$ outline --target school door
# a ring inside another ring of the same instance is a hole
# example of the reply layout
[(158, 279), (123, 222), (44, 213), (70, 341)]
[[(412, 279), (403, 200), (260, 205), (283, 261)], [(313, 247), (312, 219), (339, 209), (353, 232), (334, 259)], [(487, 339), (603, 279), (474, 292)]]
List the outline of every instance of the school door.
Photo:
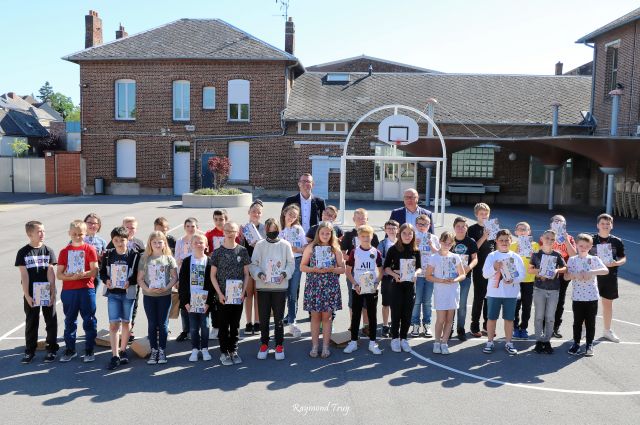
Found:
[(173, 148), (173, 181), (174, 195), (181, 195), (190, 191), (191, 182), (190, 184), (190, 142), (175, 142)]
[(329, 199), (329, 182), (330, 174), (335, 173), (339, 173), (340, 169), (340, 158), (324, 156), (311, 156), (310, 158), (312, 162), (312, 171), (311, 171), (314, 181), (313, 194), (324, 199)]
[[(402, 195), (405, 189), (416, 188), (416, 163), (383, 161), (375, 161), (374, 172), (374, 200), (391, 200), (395, 201), (402, 200)], [(385, 146), (377, 146), (375, 149), (376, 156), (404, 156), (404, 152), (396, 151), (393, 147)]]

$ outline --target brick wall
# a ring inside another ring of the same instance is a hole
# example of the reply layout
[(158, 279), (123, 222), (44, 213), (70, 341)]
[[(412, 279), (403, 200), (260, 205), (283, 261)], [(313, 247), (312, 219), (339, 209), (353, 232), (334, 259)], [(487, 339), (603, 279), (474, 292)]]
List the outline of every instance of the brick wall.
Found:
[(79, 152), (45, 152), (46, 194), (82, 195), (82, 184), (81, 167), (80, 163), (81, 157)]

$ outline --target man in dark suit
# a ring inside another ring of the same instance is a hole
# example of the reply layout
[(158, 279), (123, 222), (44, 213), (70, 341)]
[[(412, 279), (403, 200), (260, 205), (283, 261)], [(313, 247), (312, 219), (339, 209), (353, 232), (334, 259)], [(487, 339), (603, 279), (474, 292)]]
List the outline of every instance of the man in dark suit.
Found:
[(391, 212), (390, 220), (395, 220), (401, 225), (408, 222), (415, 227), (416, 218), (420, 215), (424, 215), (428, 216), (431, 222), (429, 232), (433, 234), (434, 232), (434, 226), (432, 214), (429, 210), (418, 206), (419, 196), (418, 192), (415, 189), (411, 188), (405, 190), (403, 194), (404, 207), (395, 209)]
[(312, 225), (313, 226), (319, 223), (322, 219), (322, 213), (326, 207), (324, 199), (314, 196), (311, 192), (313, 185), (313, 178), (311, 174), (305, 173), (300, 176), (298, 183), (300, 193), (286, 199), (282, 208), (283, 209), (292, 204), (295, 204), (299, 206), (301, 211), (301, 224), (306, 233)]

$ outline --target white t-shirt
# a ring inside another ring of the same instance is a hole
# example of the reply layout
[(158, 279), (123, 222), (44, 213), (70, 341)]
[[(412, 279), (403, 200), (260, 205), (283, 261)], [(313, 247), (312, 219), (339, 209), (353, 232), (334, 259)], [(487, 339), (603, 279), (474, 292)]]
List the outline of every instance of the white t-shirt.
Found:
[[(505, 253), (494, 251), (487, 256), (482, 272), (484, 277), (488, 280), (486, 297), (499, 298), (517, 298), (520, 291), (520, 284), (524, 279), (526, 275), (524, 264), (520, 256), (516, 253), (510, 251)], [(513, 283), (509, 284), (505, 283), (501, 272), (499, 282), (496, 283), (498, 273), (494, 268), (494, 262), (499, 261), (506, 261), (513, 275)]]
[[(582, 280), (574, 279), (571, 281), (573, 286), (572, 295), (572, 301), (597, 301), (599, 298), (599, 293), (596, 276), (592, 276), (589, 280)], [(588, 255), (582, 259), (577, 255), (569, 258), (567, 264), (569, 273), (578, 273), (605, 267), (601, 259), (596, 256)]]
[(300, 197), (301, 219), (301, 223), (305, 233), (309, 230), (310, 226), (311, 208), (311, 196), (310, 194), (309, 199), (305, 199), (301, 193), (299, 196)]
[(427, 264), (422, 268), (426, 270), (426, 265), (433, 267), (433, 276), (440, 279), (457, 278), (458, 274), (457, 267), (462, 261), (459, 255), (454, 253), (449, 252), (447, 256), (443, 256), (437, 252), (429, 258)]
[[(288, 228), (283, 229), (279, 234), (279, 238), (283, 239), (289, 242), (293, 248), (301, 248), (307, 245), (306, 234), (303, 228), (299, 225), (295, 225)], [(294, 253), (295, 258), (303, 256), (301, 253)]]

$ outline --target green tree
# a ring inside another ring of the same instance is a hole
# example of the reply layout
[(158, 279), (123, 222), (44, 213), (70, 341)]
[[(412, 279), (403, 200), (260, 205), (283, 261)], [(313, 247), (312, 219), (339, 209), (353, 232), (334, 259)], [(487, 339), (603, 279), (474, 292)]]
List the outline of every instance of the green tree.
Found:
[(11, 148), (16, 155), (16, 157), (18, 157), (29, 150), (30, 149), (30, 145), (22, 138), (16, 138), (13, 143), (10, 144)]
[(65, 119), (65, 121), (70, 121), (68, 122), (76, 121), (80, 121), (80, 106), (76, 104), (71, 112)]
[(66, 122), (68, 116), (72, 114), (75, 107), (73, 103), (71, 98), (62, 94), (63, 93), (56, 92), (51, 95), (49, 99), (51, 105), (56, 111), (60, 113)]
[(45, 102), (50, 99), (54, 92), (52, 87), (48, 81), (46, 81), (44, 85), (39, 89), (39, 94), (37, 97), (43, 102)]

